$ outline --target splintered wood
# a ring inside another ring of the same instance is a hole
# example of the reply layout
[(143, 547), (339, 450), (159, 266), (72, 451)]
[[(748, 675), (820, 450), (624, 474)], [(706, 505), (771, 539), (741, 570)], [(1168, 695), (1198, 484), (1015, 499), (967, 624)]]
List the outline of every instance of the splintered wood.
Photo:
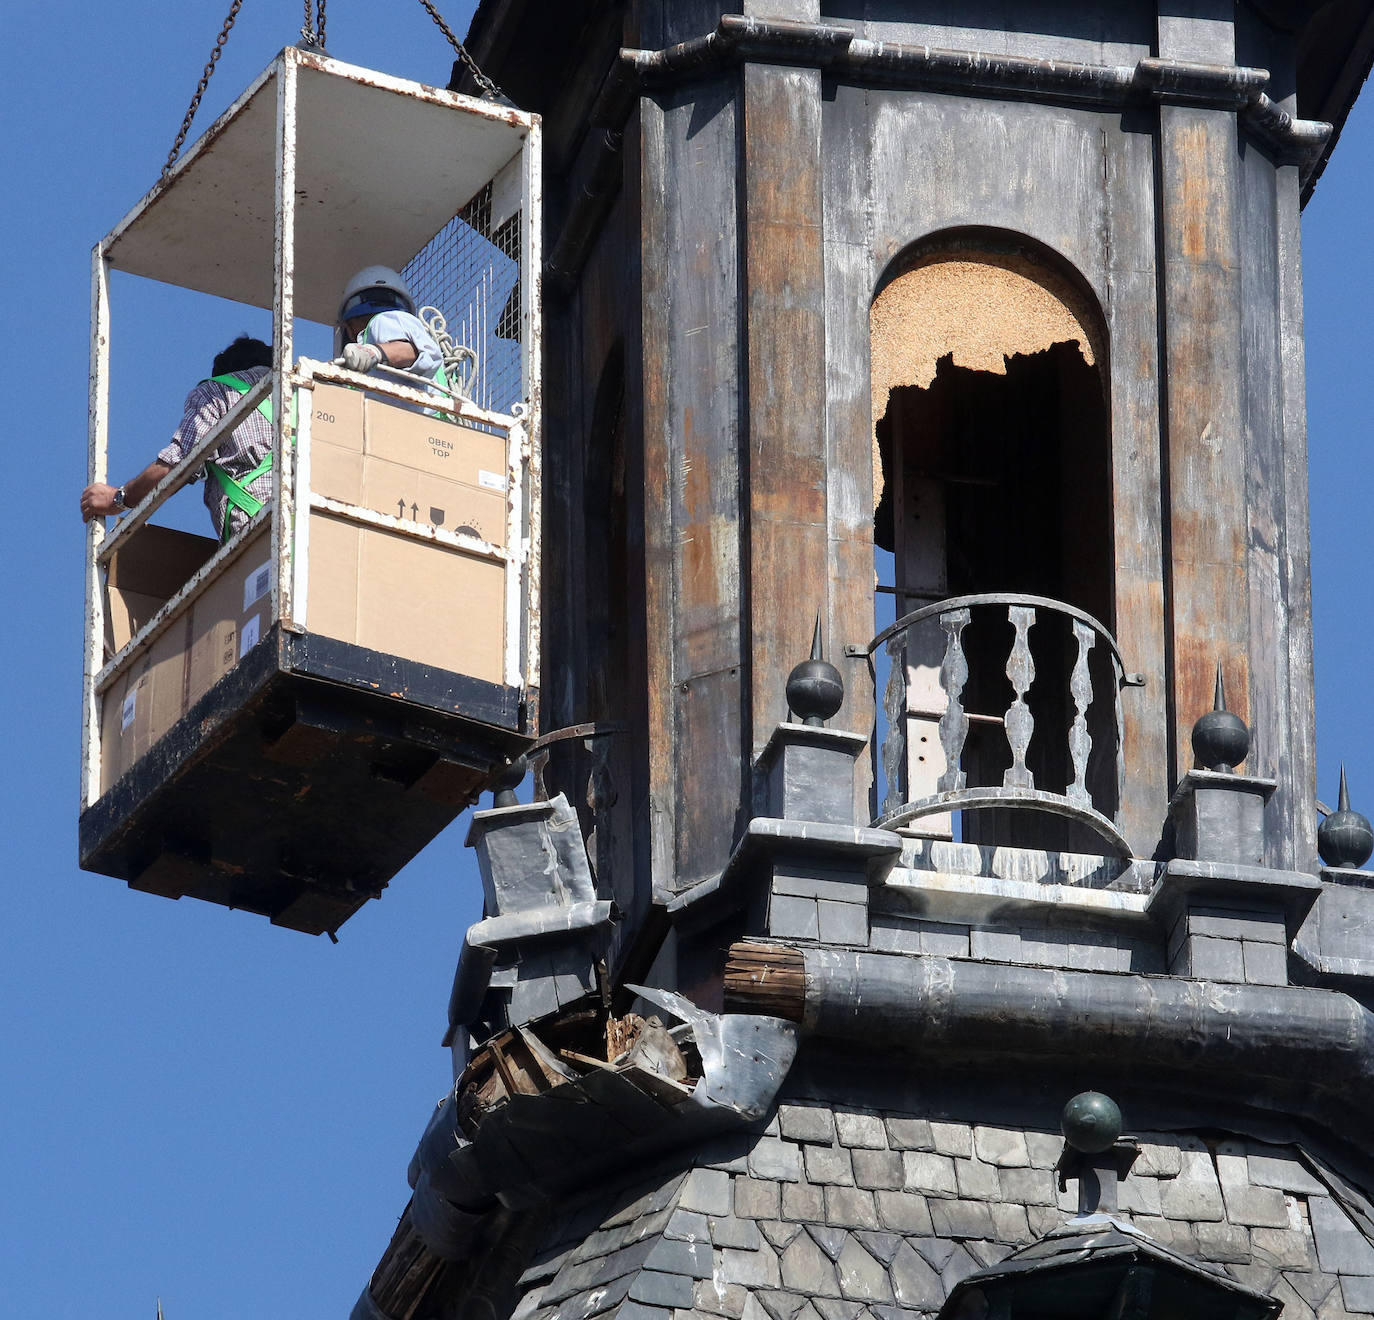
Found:
[[(645, 1019), (632, 1014), (620, 1019), (608, 1018), (602, 1028), (597, 1014), (588, 1012), (512, 1029), (495, 1036), (474, 1054), (465, 1074), (460, 1104), (460, 1121), (470, 1136), (485, 1115), (515, 1095), (541, 1095), (563, 1085), (574, 1085), (593, 1072), (615, 1073), (662, 1103), (673, 1106), (689, 1096), (700, 1072), (699, 1060), (691, 1043), (680, 1044), (656, 1016)], [(591, 1053), (605, 1041), (605, 1058)]]
[(779, 1017), (798, 1022), (802, 1020), (805, 1004), (805, 971), (803, 954), (796, 948), (739, 941), (731, 946), (724, 973), (724, 998), (726, 1011)]
[(410, 1204), (407, 1204), (389, 1245), (371, 1279), (368, 1291), (380, 1313), (398, 1320), (412, 1320), (446, 1268), (445, 1262), (430, 1251), (416, 1232), (412, 1221)]

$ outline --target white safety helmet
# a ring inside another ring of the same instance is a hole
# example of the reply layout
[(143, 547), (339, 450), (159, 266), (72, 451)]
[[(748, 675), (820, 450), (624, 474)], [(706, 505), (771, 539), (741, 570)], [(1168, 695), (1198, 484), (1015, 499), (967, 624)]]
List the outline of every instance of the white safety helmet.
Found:
[(348, 282), (343, 291), (337, 320), (339, 324), (358, 316), (371, 316), (387, 310), (402, 310), (414, 315), (415, 303), (410, 290), (401, 275), (393, 269), (382, 265), (371, 265), (357, 272)]

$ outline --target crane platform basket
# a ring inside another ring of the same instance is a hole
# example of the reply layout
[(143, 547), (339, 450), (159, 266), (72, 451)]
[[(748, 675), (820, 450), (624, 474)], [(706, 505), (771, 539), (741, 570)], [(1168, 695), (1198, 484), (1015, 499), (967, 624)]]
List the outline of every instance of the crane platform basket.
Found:
[[(135, 508), (108, 530), (96, 519), (88, 532), (80, 865), (170, 897), (191, 896), (261, 913), (285, 927), (331, 934), (459, 813), (537, 735), (540, 492), (539, 123), (534, 116), (286, 48), (94, 250), (89, 480), (105, 481), (110, 434), (111, 271), (118, 271), (272, 311), (272, 365)], [(333, 325), (348, 276), (376, 262), (402, 270), (448, 358), (450, 391), (441, 394), (400, 372), (358, 373), (295, 353), (299, 321)], [(273, 436), (271, 500), (222, 542), (150, 521), (256, 407), (270, 413)]]

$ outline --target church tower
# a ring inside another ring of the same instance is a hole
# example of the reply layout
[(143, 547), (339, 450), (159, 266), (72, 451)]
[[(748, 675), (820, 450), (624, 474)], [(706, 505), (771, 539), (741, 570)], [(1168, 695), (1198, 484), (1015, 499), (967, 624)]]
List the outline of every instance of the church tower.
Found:
[(353, 1313), (358, 1320), (516, 1316), (547, 1320), (914, 1320), (918, 1317), (1277, 1315), (1296, 1320), (1374, 1313), (1374, 1153), (1362, 1112), (1374, 1096), (1374, 957), (1358, 933), (1374, 916), (1369, 824), (1344, 800), (1323, 826), (1316, 801), (1299, 220), (1374, 53), (1368, 4), (1244, 0), (1111, 5), (751, 0), (740, 14), (703, 4), (484, 1), (468, 44), (518, 105), (544, 117), (542, 711), (534, 803), (516, 799), (521, 765), (472, 824), (487, 910), (463, 942), (448, 1012), (456, 1079), (409, 1168), (413, 1200)]

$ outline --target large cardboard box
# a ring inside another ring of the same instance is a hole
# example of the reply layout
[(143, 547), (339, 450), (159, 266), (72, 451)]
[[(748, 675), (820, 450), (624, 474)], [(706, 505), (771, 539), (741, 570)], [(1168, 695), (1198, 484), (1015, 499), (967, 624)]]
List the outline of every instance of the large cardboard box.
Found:
[(117, 653), (214, 553), (217, 543), (214, 539), (146, 523), (112, 557), (106, 573), (106, 646), (109, 656)]
[(342, 387), (317, 384), (312, 404), (310, 487), (315, 493), (372, 511), (478, 537), (500, 546), (505, 545), (508, 487), (505, 437), (423, 415)]
[[(123, 671), (102, 697), (101, 734), (102, 792), (128, 770), (270, 627), (270, 528), (265, 523), (241, 555), (180, 606), (154, 642)], [(128, 640), (128, 629), (146, 621), (176, 592), (214, 551), (215, 541), (148, 524), (116, 556), (109, 575), (107, 643), (118, 647)], [(154, 591), (134, 592), (129, 584), (153, 587)]]
[[(505, 565), (432, 541), (313, 511), (310, 516), (306, 625), (309, 632), (496, 684), (504, 683)], [(310, 489), (343, 502), (451, 531), (465, 531), (503, 547), (507, 523), (506, 438), (403, 410), (342, 387), (319, 385), (312, 398)], [(102, 791), (110, 786), (271, 630), (271, 527), (265, 520), (240, 554), (182, 606), (150, 648), (106, 691), (102, 700)], [(113, 655), (215, 553), (215, 541), (149, 525), (136, 534), (110, 565), (106, 643)]]
[(402, 409), (381, 399), (368, 398), (365, 405), (365, 454), (487, 492), (506, 495), (506, 437)]
[(307, 625), (308, 631), (419, 663), (498, 684), (504, 682), (505, 566), (436, 542), (355, 523), (316, 511), (311, 517)]
[[(505, 566), (447, 546), (316, 512), (310, 522), (307, 630), (419, 663), (497, 683), (504, 682)], [(314, 492), (359, 507), (506, 545), (508, 495), (506, 437), (424, 415), (340, 386), (316, 385), (312, 407), (310, 487)]]
[(185, 626), (178, 616), (105, 692), (102, 702), (101, 742), (101, 792), (113, 785), (157, 740), (181, 716), (185, 673)]
[(188, 709), (270, 630), (272, 573), (270, 527), (266, 522), (241, 553), (192, 602), (187, 648), (187, 676), (184, 709)]

